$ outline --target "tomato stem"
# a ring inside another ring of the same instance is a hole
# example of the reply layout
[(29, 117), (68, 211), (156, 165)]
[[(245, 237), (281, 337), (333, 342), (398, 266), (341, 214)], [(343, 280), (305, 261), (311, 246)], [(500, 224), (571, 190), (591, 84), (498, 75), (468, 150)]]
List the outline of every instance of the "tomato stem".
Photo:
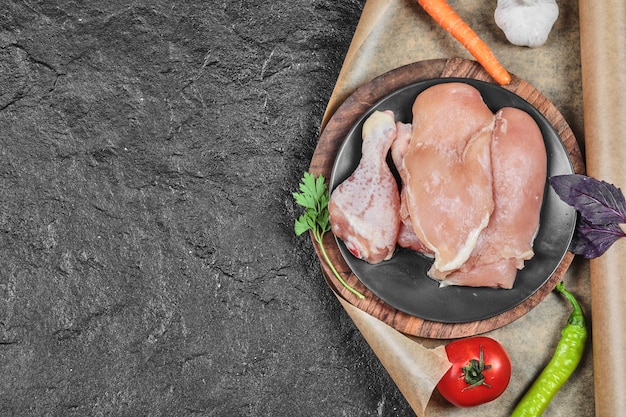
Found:
[(459, 378), (463, 378), (468, 385), (467, 387), (463, 388), (462, 392), (469, 389), (474, 388), (481, 385), (491, 388), (491, 385), (485, 382), (485, 378), (483, 374), (483, 371), (491, 368), (491, 365), (484, 363), (484, 358), (483, 347), (484, 346), (480, 345), (479, 359), (471, 359), (467, 365), (462, 368), (463, 374)]

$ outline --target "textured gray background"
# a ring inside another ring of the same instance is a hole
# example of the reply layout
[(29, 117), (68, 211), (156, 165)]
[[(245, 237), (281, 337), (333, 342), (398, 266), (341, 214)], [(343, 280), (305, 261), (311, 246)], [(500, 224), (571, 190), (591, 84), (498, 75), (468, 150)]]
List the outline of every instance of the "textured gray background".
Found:
[(0, 13), (0, 416), (401, 416), (414, 414), (323, 281), (309, 238), (295, 236), (291, 228), (299, 211), (291, 197), (316, 145), (321, 118), (364, 3), (360, 0), (260, 1), (129, 1), (4, 0)]

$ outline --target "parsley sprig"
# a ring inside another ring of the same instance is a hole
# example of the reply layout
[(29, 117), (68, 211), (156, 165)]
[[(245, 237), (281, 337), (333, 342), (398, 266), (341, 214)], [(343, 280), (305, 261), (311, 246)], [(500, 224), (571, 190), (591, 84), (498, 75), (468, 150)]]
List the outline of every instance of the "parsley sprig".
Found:
[(296, 203), (305, 208), (305, 212), (296, 219), (294, 229), (296, 235), (299, 236), (308, 231), (311, 230), (315, 240), (319, 244), (323, 257), (335, 276), (341, 283), (344, 287), (361, 299), (365, 298), (362, 294), (346, 283), (334, 266), (328, 256), (323, 244), (323, 237), (325, 233), (331, 230), (328, 207), (329, 199), (329, 194), (324, 176), (320, 175), (316, 178), (312, 173), (305, 172), (299, 185), (300, 193), (292, 193)]

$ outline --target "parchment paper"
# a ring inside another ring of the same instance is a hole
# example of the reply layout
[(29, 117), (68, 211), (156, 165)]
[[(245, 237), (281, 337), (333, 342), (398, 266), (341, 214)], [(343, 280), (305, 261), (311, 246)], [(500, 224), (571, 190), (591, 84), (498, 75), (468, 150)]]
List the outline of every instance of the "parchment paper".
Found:
[[(582, 73), (588, 174), (616, 185), (626, 191), (626, 3), (622, 0), (608, 0), (602, 1), (580, 0), (580, 12)], [(626, 381), (623, 371), (626, 367), (626, 239), (622, 239), (599, 258), (592, 260), (590, 266), (593, 321), (593, 340), (594, 358), (596, 415), (600, 417), (618, 416), (626, 414)]]
[[(425, 381), (424, 386), (433, 385), (433, 375), (424, 370), (423, 349), (440, 356), (445, 342), (408, 337), (363, 312), (339, 297), (341, 303), (419, 417), (474, 416), (499, 417), (508, 416), (521, 396), (550, 359), (570, 311), (569, 303), (552, 293), (543, 302), (517, 321), (486, 334), (502, 343), (509, 353), (513, 366), (513, 378), (506, 392), (495, 401), (475, 408), (462, 409), (449, 405), (435, 391), (427, 405), (429, 393), (415, 390), (416, 383)], [(463, 47), (431, 20), (416, 2), (407, 0), (367, 0), (322, 123), (322, 128), (337, 108), (356, 88), (382, 73), (409, 63), (428, 59), (458, 57), (472, 59)], [(577, 1), (561, 4), (560, 16), (547, 43), (540, 48), (533, 49), (511, 46), (492, 20), (495, 2), (474, 2), (449, 0), (450, 4), (492, 48), (497, 57), (509, 71), (529, 82), (551, 100), (565, 118), (578, 140), (582, 144), (583, 122)], [(545, 415), (589, 417), (594, 414), (593, 392), (592, 353), (589, 347), (580, 366), (547, 409)], [(575, 260), (565, 277), (566, 285), (577, 297), (586, 311), (590, 309), (589, 271), (587, 262)], [(440, 362), (434, 369), (439, 373), (445, 363)]]
[(452, 364), (446, 359), (445, 346), (439, 342), (428, 343), (415, 337), (405, 335), (393, 329), (377, 319), (355, 307), (338, 296), (339, 300), (379, 359), (413, 409), (419, 416), (426, 415), (426, 408), (438, 382)]

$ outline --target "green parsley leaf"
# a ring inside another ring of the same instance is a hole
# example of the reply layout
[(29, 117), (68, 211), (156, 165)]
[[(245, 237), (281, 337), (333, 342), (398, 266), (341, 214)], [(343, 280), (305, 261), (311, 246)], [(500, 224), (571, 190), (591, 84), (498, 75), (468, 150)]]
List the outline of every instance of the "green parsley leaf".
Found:
[(319, 200), (319, 196), (324, 192), (325, 188), (325, 184), (323, 182), (323, 188), (320, 194), (320, 191), (318, 183), (313, 175), (309, 173), (305, 173), (299, 186), (301, 193), (292, 193), (297, 203), (303, 207), (317, 210), (317, 205)]
[(294, 229), (296, 236), (299, 236), (308, 231), (312, 229), (311, 225), (307, 222), (307, 218), (308, 218), (306, 214), (302, 214), (301, 216), (296, 219)]

